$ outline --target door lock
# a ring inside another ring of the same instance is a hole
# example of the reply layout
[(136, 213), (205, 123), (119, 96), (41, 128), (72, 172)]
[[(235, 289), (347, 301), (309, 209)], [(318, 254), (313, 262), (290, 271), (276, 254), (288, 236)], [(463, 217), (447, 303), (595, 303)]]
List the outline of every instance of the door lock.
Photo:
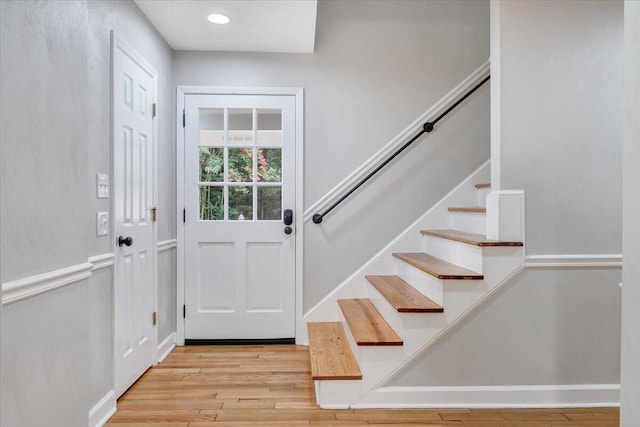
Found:
[(288, 226), (292, 224), (293, 222), (293, 211), (290, 209), (286, 209), (284, 212), (283, 218), (284, 224)]

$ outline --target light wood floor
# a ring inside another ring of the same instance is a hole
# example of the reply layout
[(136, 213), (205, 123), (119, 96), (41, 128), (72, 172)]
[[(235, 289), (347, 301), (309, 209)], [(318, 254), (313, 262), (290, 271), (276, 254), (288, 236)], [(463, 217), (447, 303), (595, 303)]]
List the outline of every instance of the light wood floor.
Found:
[(118, 402), (118, 411), (106, 425), (114, 427), (171, 427), (278, 426), (351, 426), (394, 425), (504, 427), (618, 427), (619, 410), (615, 408), (536, 410), (321, 410), (316, 405), (310, 373), (309, 353), (307, 347), (283, 345), (279, 346), (196, 346), (176, 348), (163, 363), (149, 370)]

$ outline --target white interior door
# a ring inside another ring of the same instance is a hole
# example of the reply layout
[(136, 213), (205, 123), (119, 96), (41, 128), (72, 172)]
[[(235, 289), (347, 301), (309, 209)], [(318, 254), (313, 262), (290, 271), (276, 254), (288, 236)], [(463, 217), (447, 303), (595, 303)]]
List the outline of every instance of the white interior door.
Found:
[(154, 127), (152, 109), (155, 95), (156, 77), (135, 54), (118, 41), (114, 39), (113, 98), (114, 212), (115, 261), (114, 284), (114, 349), (115, 389), (118, 396), (133, 384), (153, 363), (154, 345), (152, 314), (154, 310), (155, 256), (154, 218), (152, 214), (154, 191)]
[(285, 233), (285, 211), (295, 207), (295, 96), (217, 95), (185, 95), (185, 102), (185, 225), (185, 340), (276, 339), (295, 337), (295, 232), (293, 223)]

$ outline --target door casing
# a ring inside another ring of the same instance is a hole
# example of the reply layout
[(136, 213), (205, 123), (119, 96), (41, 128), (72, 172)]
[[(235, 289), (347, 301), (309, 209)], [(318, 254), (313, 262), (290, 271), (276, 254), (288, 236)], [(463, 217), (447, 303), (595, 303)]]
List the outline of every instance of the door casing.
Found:
[(184, 280), (185, 270), (185, 243), (183, 221), (183, 210), (185, 205), (184, 182), (184, 168), (185, 136), (183, 124), (183, 113), (185, 106), (185, 95), (193, 94), (208, 95), (278, 95), (295, 97), (295, 139), (296, 149), (295, 162), (296, 166), (295, 175), (295, 183), (296, 189), (294, 210), (295, 248), (295, 334), (296, 344), (303, 344), (306, 336), (304, 329), (303, 310), (303, 229), (304, 225), (303, 216), (303, 200), (304, 128), (304, 116), (303, 112), (304, 98), (303, 88), (243, 87), (187, 86), (177, 86), (176, 129), (176, 179), (177, 261), (177, 293), (176, 297), (177, 309), (177, 345), (182, 346), (185, 341), (183, 310), (185, 299), (185, 284)]
[[(115, 103), (114, 65), (116, 50), (120, 49), (133, 59), (142, 68), (154, 78), (154, 86), (153, 103), (157, 103), (158, 91), (158, 75), (155, 69), (127, 42), (112, 29), (110, 33), (111, 45), (111, 104), (110, 108), (111, 116), (111, 133), (110, 137), (111, 145), (110, 159), (111, 163), (109, 184), (111, 188), (110, 195), (110, 232), (108, 236), (111, 240), (111, 253), (116, 254), (115, 217), (114, 179), (115, 167), (114, 146), (115, 142), (114, 135), (114, 119), (113, 115)], [(157, 222), (152, 222), (153, 236), (151, 256), (152, 270), (152, 304), (154, 312), (158, 313), (158, 276), (157, 267), (158, 253), (157, 249), (158, 243), (158, 227)], [(153, 151), (152, 158), (153, 165), (152, 184), (152, 206), (157, 206), (158, 198), (158, 121), (157, 116), (153, 121), (152, 133), (153, 141), (151, 145)], [(158, 324), (153, 326), (152, 341), (152, 355), (151, 366), (157, 364), (158, 358)], [(113, 315), (112, 322), (113, 335), (112, 347), (115, 351), (115, 317), (116, 313), (115, 300), (112, 296)], [(112, 378), (115, 378), (115, 363), (116, 354), (114, 350), (112, 364)], [(117, 277), (115, 273), (115, 261), (114, 259), (113, 289), (115, 289)]]

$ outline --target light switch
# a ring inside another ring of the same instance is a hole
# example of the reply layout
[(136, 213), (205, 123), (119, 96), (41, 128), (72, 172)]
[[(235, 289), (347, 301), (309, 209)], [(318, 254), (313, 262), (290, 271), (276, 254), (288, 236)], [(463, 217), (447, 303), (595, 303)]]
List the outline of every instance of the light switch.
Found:
[(97, 198), (109, 198), (109, 179), (108, 175), (104, 174), (97, 174), (96, 177), (97, 194)]
[(108, 216), (108, 212), (97, 212), (96, 221), (96, 230), (97, 236), (103, 236), (108, 234), (109, 227), (108, 223), (109, 219)]

